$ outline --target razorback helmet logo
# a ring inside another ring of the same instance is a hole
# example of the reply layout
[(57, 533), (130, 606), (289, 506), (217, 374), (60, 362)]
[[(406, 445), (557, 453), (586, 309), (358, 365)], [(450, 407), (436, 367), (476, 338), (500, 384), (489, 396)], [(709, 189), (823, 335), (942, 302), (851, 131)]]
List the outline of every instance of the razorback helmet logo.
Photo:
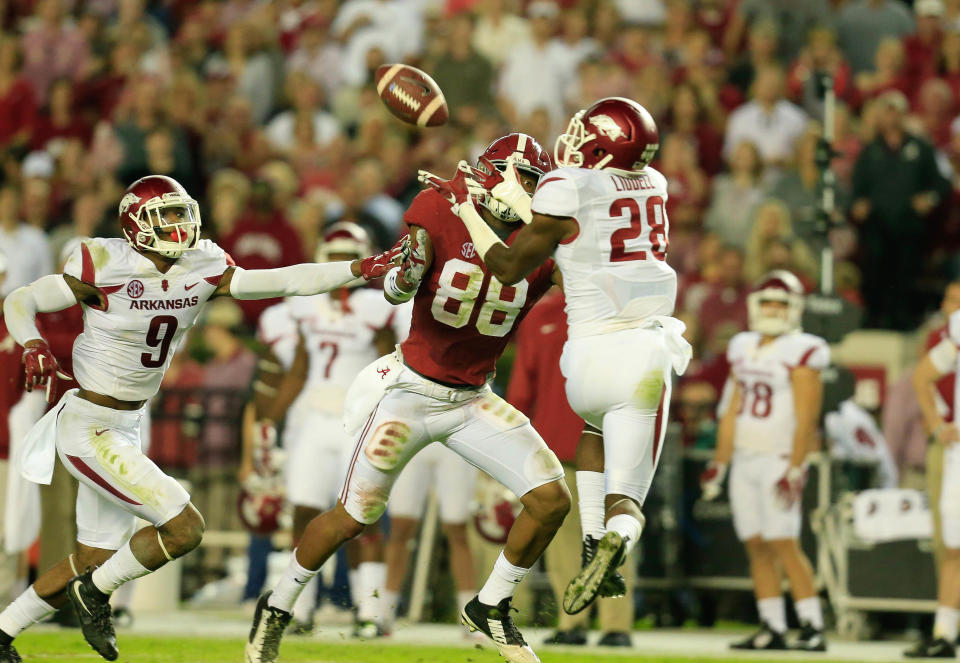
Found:
[(589, 118), (589, 123), (595, 127), (599, 132), (608, 138), (613, 141), (626, 137), (626, 132), (617, 124), (615, 120), (608, 115), (602, 114)]
[(119, 204), (119, 215), (125, 215), (131, 206), (141, 201), (141, 198), (134, 193), (131, 192), (124, 195)]

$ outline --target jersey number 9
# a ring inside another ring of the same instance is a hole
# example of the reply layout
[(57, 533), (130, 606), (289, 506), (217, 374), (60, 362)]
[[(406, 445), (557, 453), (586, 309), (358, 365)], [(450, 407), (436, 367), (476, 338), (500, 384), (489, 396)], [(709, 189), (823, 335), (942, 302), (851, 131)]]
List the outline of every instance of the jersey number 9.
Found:
[(151, 368), (158, 368), (164, 366), (175, 333), (178, 327), (178, 320), (175, 316), (161, 315), (151, 319), (147, 332), (145, 342), (148, 347), (157, 349), (156, 353), (150, 352), (141, 353), (141, 362), (144, 367)]

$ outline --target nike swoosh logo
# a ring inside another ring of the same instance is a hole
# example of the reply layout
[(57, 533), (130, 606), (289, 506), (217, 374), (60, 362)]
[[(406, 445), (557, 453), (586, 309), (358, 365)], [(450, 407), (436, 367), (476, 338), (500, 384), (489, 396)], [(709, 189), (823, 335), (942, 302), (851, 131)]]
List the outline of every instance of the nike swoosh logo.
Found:
[(192, 289), (194, 287), (199, 284), (199, 282), (195, 282), (194, 284), (184, 286), (185, 290), (188, 291)]
[(80, 593), (80, 588), (77, 583), (74, 586), (74, 594), (76, 598), (87, 613), (90, 614), (90, 611), (85, 604)]
[(101, 435), (109, 430), (110, 429), (101, 429), (103, 430), (99, 430), (95, 431), (95, 435), (97, 436), (101, 436)]
[(399, 79), (400, 80), (410, 83), (416, 86), (420, 89), (424, 96), (431, 94), (431, 89), (426, 84), (419, 80), (410, 77), (400, 76)]

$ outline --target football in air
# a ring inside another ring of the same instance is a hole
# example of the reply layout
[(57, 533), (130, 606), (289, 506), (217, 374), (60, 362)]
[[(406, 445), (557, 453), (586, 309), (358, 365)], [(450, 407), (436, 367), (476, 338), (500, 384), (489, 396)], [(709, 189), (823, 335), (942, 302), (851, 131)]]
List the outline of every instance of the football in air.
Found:
[(421, 127), (444, 125), (449, 116), (447, 104), (443, 94), (436, 82), (427, 74), (419, 69), (405, 64), (383, 64), (376, 70), (375, 77), (378, 95), (392, 114), (403, 121)]

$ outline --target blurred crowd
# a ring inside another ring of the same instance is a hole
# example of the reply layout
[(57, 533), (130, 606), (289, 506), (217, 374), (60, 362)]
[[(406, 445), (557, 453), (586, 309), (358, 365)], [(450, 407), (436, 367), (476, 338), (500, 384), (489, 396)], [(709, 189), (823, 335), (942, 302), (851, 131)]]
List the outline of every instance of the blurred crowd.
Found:
[[(937, 304), (944, 285), (960, 271), (960, 87), (960, 0), (575, 0), (0, 0), (0, 248), (10, 261), (2, 295), (56, 268), (72, 237), (118, 234), (115, 207), (126, 184), (152, 172), (176, 177), (201, 203), (205, 235), (219, 241), (241, 267), (272, 268), (312, 258), (325, 225), (338, 220), (356, 220), (384, 247), (403, 232), (402, 212), (417, 191), (417, 168), (450, 174), (460, 158), (473, 159), (493, 139), (512, 129), (533, 134), (549, 150), (571, 114), (604, 96), (625, 95), (644, 104), (660, 124), (660, 150), (654, 165), (669, 178), (670, 260), (681, 276), (679, 309), (696, 347), (698, 375), (721, 385), (727, 371), (720, 360), (729, 337), (746, 326), (746, 295), (753, 280), (771, 268), (792, 269), (813, 290), (819, 282), (819, 253), (828, 243), (835, 252), (837, 293), (864, 310), (866, 327), (912, 331)], [(380, 63), (409, 62), (429, 72), (444, 91), (452, 114), (447, 126), (423, 131), (404, 125), (388, 114), (376, 95), (371, 76)], [(815, 149), (824, 129), (823, 78), (831, 73), (838, 101), (833, 126), (838, 205), (828, 223), (818, 222), (819, 181)], [(230, 332), (251, 330), (268, 302), (243, 302), (242, 317), (222, 326)], [(168, 380), (203, 381), (205, 376), (177, 365)], [(208, 361), (235, 361), (229, 350), (206, 355)]]

